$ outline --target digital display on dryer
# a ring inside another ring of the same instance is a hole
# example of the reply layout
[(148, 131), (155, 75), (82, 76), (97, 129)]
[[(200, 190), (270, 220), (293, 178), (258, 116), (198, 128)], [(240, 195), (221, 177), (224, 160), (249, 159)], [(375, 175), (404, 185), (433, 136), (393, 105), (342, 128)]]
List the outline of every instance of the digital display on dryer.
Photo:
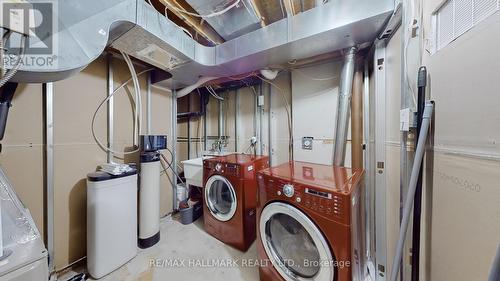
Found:
[(305, 189), (305, 193), (320, 197), (328, 199), (332, 199), (332, 195), (331, 193), (323, 192), (307, 188)]

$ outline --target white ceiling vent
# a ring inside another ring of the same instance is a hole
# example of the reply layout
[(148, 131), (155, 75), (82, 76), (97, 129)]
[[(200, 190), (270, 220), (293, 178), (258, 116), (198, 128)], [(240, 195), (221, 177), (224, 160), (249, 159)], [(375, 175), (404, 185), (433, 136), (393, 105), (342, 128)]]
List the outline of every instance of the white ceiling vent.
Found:
[(450, 43), (483, 20), (495, 13), (500, 9), (500, 0), (446, 0), (434, 14), (434, 33), (436, 36), (435, 41), (436, 51), (439, 51)]

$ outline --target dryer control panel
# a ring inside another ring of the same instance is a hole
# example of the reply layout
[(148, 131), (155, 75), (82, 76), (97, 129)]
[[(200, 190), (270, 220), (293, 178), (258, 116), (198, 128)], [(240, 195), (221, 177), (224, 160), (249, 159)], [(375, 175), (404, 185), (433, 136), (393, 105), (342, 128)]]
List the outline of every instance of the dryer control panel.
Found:
[[(265, 190), (267, 201), (273, 200), (286, 201), (298, 206), (302, 209), (313, 211), (322, 215), (333, 219), (336, 221), (346, 224), (350, 224), (350, 195), (337, 192), (324, 188), (305, 185), (300, 183), (292, 182), (259, 174), (258, 176), (259, 186), (265, 186)], [(264, 191), (261, 188), (260, 192)]]

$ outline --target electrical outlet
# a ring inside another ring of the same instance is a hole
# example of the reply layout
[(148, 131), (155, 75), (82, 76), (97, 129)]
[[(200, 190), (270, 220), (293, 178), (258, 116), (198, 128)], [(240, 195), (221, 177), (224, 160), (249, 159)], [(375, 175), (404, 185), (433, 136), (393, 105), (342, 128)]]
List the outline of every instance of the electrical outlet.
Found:
[(307, 150), (312, 150), (313, 148), (313, 142), (314, 138), (312, 137), (303, 137), (302, 140), (302, 149)]

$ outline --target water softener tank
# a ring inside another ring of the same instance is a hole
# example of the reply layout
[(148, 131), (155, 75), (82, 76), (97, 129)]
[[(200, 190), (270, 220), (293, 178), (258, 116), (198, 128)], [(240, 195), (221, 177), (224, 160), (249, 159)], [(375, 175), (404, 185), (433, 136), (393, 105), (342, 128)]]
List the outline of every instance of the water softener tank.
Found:
[(137, 255), (137, 173), (134, 168), (133, 170), (119, 175), (113, 175), (102, 172), (97, 172), (88, 174), (87, 179), (87, 261), (88, 271), (92, 277), (98, 279), (112, 272), (125, 264)]
[(141, 152), (140, 174), (139, 197), (139, 236), (138, 243), (140, 248), (148, 248), (156, 244), (160, 239), (160, 178), (161, 166), (159, 153), (155, 151), (155, 152)]

